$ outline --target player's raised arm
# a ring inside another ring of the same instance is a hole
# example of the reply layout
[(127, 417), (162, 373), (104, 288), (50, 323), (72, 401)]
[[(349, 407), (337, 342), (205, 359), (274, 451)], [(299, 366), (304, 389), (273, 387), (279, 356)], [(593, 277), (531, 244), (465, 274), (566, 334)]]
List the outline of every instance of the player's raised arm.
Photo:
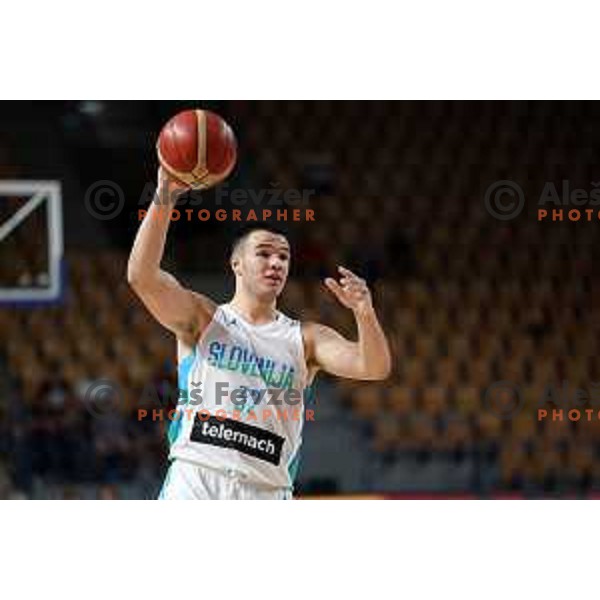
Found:
[(391, 371), (391, 358), (388, 343), (373, 307), (370, 292), (365, 282), (347, 269), (339, 267), (341, 277), (339, 282), (331, 278), (325, 279), (325, 285), (333, 293), (343, 306), (353, 311), (358, 329), (358, 341), (352, 342), (346, 339), (330, 327), (314, 323), (307, 323), (302, 326), (308, 352), (308, 362), (315, 367), (337, 376), (363, 380), (381, 380), (387, 378)]
[(178, 195), (186, 191), (185, 187), (180, 186), (160, 168), (159, 173), (157, 194), (161, 202), (152, 202), (136, 236), (128, 263), (127, 278), (130, 285), (154, 317), (186, 344), (193, 346), (204, 327), (209, 323), (214, 311), (214, 303), (207, 298), (183, 287), (172, 275), (161, 269), (161, 263), (163, 256), (170, 219), (170, 212)]

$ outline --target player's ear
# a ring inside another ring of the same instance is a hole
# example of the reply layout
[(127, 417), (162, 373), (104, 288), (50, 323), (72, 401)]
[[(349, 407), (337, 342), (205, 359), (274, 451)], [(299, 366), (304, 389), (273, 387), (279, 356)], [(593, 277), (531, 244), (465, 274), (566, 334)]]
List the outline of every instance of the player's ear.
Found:
[(236, 275), (240, 275), (240, 262), (239, 257), (237, 253), (234, 253), (231, 258), (230, 261), (231, 268), (234, 274)]

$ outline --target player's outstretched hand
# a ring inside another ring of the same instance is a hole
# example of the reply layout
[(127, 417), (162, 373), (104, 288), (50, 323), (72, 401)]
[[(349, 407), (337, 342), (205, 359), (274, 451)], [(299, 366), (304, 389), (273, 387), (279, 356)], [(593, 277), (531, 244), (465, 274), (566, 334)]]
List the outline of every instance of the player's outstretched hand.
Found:
[(173, 178), (161, 165), (158, 170), (157, 185), (157, 192), (159, 196), (161, 205), (172, 205), (176, 202), (177, 198), (191, 189), (189, 186)]
[(340, 277), (339, 282), (332, 278), (326, 278), (324, 282), (326, 287), (331, 291), (342, 305), (355, 312), (361, 312), (367, 310), (372, 310), (372, 300), (370, 291), (365, 281), (344, 267), (338, 266)]

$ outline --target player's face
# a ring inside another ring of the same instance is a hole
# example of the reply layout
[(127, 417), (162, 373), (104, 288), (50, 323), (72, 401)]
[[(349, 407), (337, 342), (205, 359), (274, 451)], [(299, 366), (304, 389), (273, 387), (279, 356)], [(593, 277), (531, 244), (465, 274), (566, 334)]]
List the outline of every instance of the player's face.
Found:
[(276, 297), (280, 294), (285, 285), (289, 271), (290, 259), (290, 245), (284, 236), (266, 231), (256, 231), (251, 233), (243, 245), (238, 265), (238, 273), (243, 278), (245, 287), (250, 291), (258, 296)]

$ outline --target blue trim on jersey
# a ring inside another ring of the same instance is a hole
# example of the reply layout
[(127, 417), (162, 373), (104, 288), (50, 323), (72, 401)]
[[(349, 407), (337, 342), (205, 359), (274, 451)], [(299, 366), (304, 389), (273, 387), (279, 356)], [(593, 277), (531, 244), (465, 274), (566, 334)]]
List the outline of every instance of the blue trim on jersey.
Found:
[(316, 405), (317, 400), (316, 397), (316, 387), (315, 382), (304, 388), (303, 393), (303, 401), (305, 406), (312, 405)]
[[(183, 359), (180, 362), (178, 366), (178, 387), (181, 395), (181, 391), (185, 391), (185, 400), (184, 404), (187, 403), (189, 391), (188, 387), (188, 383), (190, 371), (195, 361), (196, 355), (196, 348), (194, 351)], [(170, 422), (167, 435), (170, 446), (174, 444), (182, 428), (183, 413), (179, 409), (180, 407), (178, 406), (179, 417)]]
[(298, 449), (290, 461), (288, 465), (288, 474), (291, 482), (293, 483), (295, 480), (299, 469), (300, 457), (300, 449)]
[(291, 484), (295, 481), (299, 469), (300, 459), (300, 448), (298, 448), (296, 452), (291, 459), (288, 464), (288, 474)]
[[(291, 482), (294, 483), (298, 473), (300, 464), (301, 454), (301, 440), (300, 445), (288, 463), (288, 475)], [(303, 391), (303, 400), (304, 406), (308, 406), (312, 404), (316, 404), (316, 394), (315, 383), (305, 387)]]

